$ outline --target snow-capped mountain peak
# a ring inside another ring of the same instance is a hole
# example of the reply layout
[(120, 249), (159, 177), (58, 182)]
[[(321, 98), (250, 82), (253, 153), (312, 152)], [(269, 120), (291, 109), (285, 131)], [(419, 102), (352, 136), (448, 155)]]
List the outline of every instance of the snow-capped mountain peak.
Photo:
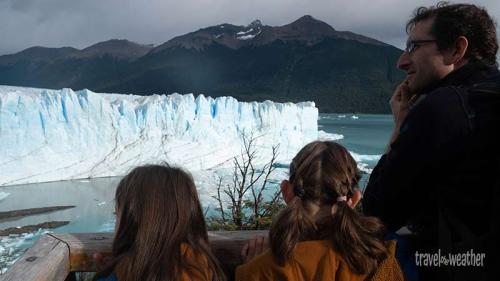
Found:
[(239, 40), (248, 40), (253, 39), (262, 32), (261, 27), (262, 29), (262, 24), (260, 20), (255, 20), (250, 23), (250, 24), (245, 27), (235, 35), (235, 38)]

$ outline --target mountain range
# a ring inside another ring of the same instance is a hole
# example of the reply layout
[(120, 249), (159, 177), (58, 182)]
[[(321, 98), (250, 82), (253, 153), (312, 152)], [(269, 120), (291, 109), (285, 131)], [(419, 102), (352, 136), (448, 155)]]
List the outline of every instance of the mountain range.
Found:
[(338, 31), (327, 24), (310, 16), (304, 16), (289, 24), (275, 27), (264, 25), (257, 19), (247, 26), (222, 24), (205, 28), (177, 37), (157, 46), (139, 44), (125, 40), (114, 39), (96, 44), (81, 50), (70, 47), (54, 48), (32, 47), (15, 54), (0, 56), (0, 84), (30, 87), (88, 89), (97, 92), (130, 93), (141, 95), (180, 93), (192, 93), (215, 97), (222, 96), (232, 96), (242, 101), (254, 101), (270, 100), (280, 102), (314, 101), (321, 112), (338, 112), (389, 113), (388, 100), (397, 84), (404, 79), (404, 73), (396, 69), (396, 63), (402, 51), (395, 47), (365, 36), (345, 31)]

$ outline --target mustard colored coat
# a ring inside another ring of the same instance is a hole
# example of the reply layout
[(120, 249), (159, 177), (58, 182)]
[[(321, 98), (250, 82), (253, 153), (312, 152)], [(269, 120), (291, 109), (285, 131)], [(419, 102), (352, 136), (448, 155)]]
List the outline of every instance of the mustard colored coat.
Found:
[(401, 281), (405, 279), (401, 269), (395, 257), (396, 243), (395, 241), (388, 242), (390, 254), (386, 259), (382, 261), (378, 269), (372, 278), (368, 279), (368, 276), (355, 274), (349, 268), (346, 262), (335, 251), (332, 246), (332, 242), (327, 240), (321, 240), (319, 241), (307, 241), (298, 243), (293, 252), (293, 261), (281, 266), (277, 265), (274, 261), (270, 249), (264, 252), (246, 264), (237, 267), (236, 272), (236, 281), (252, 281), (271, 280), (276, 281), (285, 280), (308, 281), (359, 281), (363, 280), (382, 281)]

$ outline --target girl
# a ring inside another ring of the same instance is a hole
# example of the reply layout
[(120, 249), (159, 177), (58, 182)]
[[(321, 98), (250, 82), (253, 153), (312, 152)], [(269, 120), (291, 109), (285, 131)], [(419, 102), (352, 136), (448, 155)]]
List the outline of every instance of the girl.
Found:
[(155, 281), (178, 280), (225, 280), (222, 271), (214, 256), (210, 251), (205, 223), (197, 193), (194, 183), (190, 175), (178, 168), (156, 165), (149, 165), (135, 168), (119, 182), (116, 192), (116, 233), (112, 248), (112, 260), (106, 268), (97, 274), (96, 279), (100, 281), (136, 281), (140, 280)]
[[(354, 191), (361, 177), (355, 161), (344, 147), (336, 143), (328, 141), (316, 141), (307, 145), (296, 155), (291, 164), (289, 180), (282, 181), (281, 188), (287, 207), (273, 221), (269, 234), (269, 240), (271, 248), (244, 265), (237, 268), (236, 280), (370, 280), (404, 280), (403, 275), (395, 258), (395, 242), (384, 242), (384, 231), (381, 223), (377, 218), (363, 216), (349, 206), (356, 200)], [(254, 250), (255, 242), (249, 249)]]

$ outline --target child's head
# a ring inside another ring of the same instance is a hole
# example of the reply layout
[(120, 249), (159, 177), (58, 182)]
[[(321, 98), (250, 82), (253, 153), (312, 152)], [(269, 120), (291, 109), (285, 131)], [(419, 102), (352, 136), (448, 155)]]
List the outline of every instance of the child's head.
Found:
[(192, 177), (179, 168), (160, 165), (148, 165), (135, 168), (121, 180), (117, 187), (115, 196), (117, 220), (116, 232), (117, 236), (126, 235), (130, 238), (134, 237), (138, 247), (143, 243), (162, 244), (167, 237), (178, 238), (190, 239), (207, 239), (207, 234), (204, 219), (197, 193)]
[(290, 172), (289, 181), (283, 184), (290, 184), (294, 196), (300, 197), (302, 200), (315, 202), (321, 205), (332, 205), (336, 202), (346, 201), (348, 197), (352, 196), (354, 187), (357, 187), (358, 182), (361, 177), (355, 161), (349, 153), (344, 147), (337, 143), (329, 141), (315, 141), (302, 148), (292, 161), (290, 168)]
[(179, 280), (181, 272), (192, 270), (181, 254), (181, 244), (187, 244), (195, 254), (204, 256), (207, 260), (208, 270), (212, 271), (215, 280), (222, 279), (222, 273), (214, 257), (210, 252), (206, 227), (196, 188), (191, 176), (179, 168), (162, 165), (148, 165), (138, 167), (134, 169), (119, 182), (115, 195), (116, 205), (116, 232), (113, 247), (113, 261), (103, 275), (108, 274), (118, 267), (126, 272), (121, 272), (127, 280)]
[(387, 248), (383, 240), (384, 233), (382, 225), (378, 219), (370, 217), (365, 217), (359, 214), (348, 205), (348, 201), (352, 196), (360, 178), (360, 174), (355, 161), (346, 149), (339, 144), (331, 141), (316, 141), (305, 145), (294, 158), (290, 166), (290, 174), (289, 179), (282, 182), (281, 187), (284, 198), (287, 203), (287, 208), (280, 213), (273, 222), (270, 232), (270, 242), (274, 258), (280, 265), (291, 260), (294, 247), (299, 241), (316, 240), (331, 240), (334, 248), (344, 259), (349, 265), (352, 271), (359, 274), (371, 273), (380, 261), (387, 256)]

